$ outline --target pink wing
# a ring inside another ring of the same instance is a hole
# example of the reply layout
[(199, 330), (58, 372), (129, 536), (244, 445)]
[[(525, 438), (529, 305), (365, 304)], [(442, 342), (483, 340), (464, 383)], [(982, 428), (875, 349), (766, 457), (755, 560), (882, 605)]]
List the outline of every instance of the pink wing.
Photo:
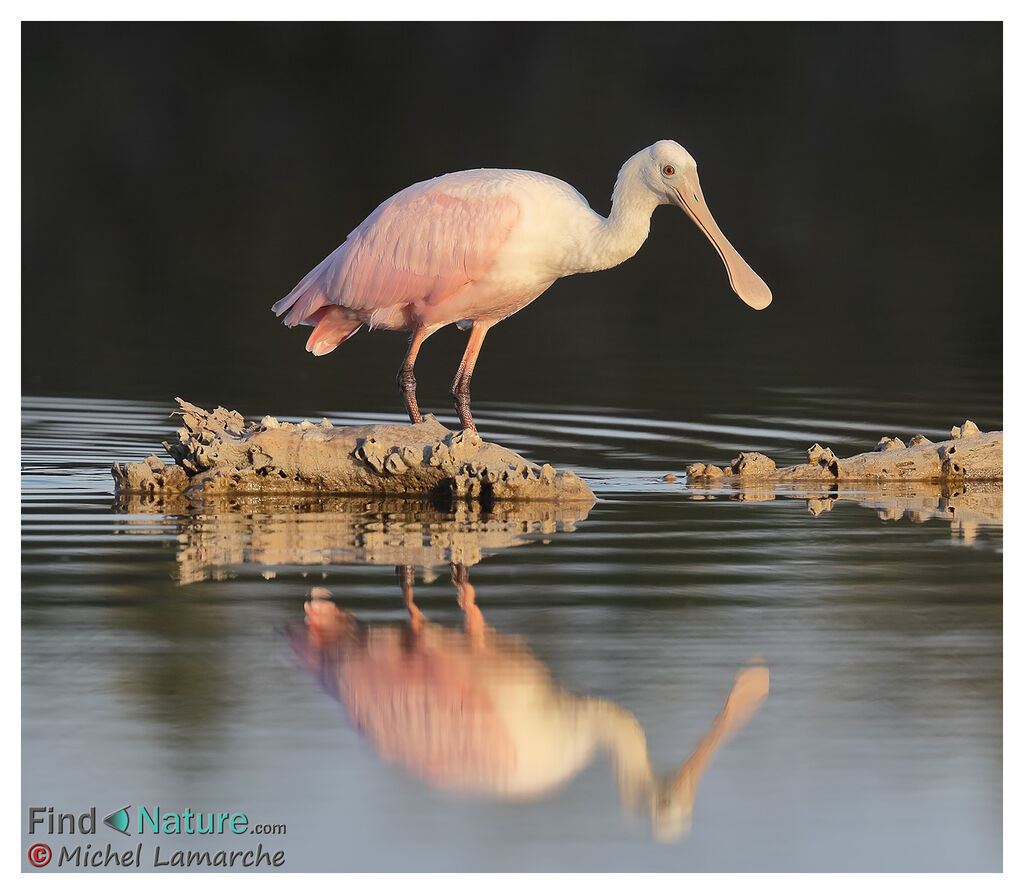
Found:
[(338, 669), (337, 692), (355, 727), (365, 733), (382, 759), (397, 763), (424, 781), (439, 786), (482, 792), (498, 790), (517, 766), (516, 747), (486, 688), (473, 679), (474, 662), (433, 650), (407, 650), (397, 646), (386, 653), (348, 655)]
[[(319, 324), (309, 342), (326, 348), (326, 341), (316, 339), (321, 325), (349, 337), (362, 323), (399, 329), (407, 324), (405, 309), (417, 304), (437, 305), (487, 272), (519, 217), (519, 205), (508, 195), (465, 197), (450, 194), (444, 182), (433, 181), (409, 187), (381, 205), (287, 295), (272, 307), (279, 316), (287, 310), (286, 325)], [(325, 305), (335, 305), (348, 311), (316, 316)], [(340, 324), (344, 318), (351, 322), (347, 328)]]

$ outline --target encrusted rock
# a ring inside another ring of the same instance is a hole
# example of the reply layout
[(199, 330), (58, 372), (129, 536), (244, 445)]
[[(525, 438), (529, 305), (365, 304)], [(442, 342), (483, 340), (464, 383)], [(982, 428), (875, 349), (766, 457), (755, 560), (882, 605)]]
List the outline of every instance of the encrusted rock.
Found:
[(949, 479), (957, 479), (966, 477), (966, 469), (961, 456), (955, 444), (951, 444), (940, 448), (939, 453), (943, 477)]
[(837, 479), (841, 473), (841, 469), (839, 460), (830, 448), (822, 448), (819, 444), (815, 443), (807, 452), (809, 465), (816, 466), (826, 471)]
[(384, 461), (384, 467), (391, 475), (400, 475), (408, 470), (408, 467), (397, 452), (393, 451), (387, 455)]
[(901, 439), (890, 437), (882, 437), (878, 442), (874, 450), (875, 452), (879, 452), (897, 449), (905, 449), (906, 445)]
[(960, 426), (953, 426), (951, 430), (951, 436), (954, 440), (981, 434), (977, 425), (972, 420), (967, 420)]
[[(718, 466), (711, 464), (706, 465), (701, 463), (697, 463), (689, 465), (686, 473), (688, 480), (711, 480), (721, 478), (728, 474), (724, 469)], [(750, 456), (759, 456), (759, 454), (750, 454)]]
[(474, 431), (451, 432), (431, 416), (416, 425), (373, 425), (335, 428), (326, 418), (321, 422), (282, 423), (270, 416), (248, 426), (240, 414), (219, 407), (211, 413), (179, 399), (184, 427), (177, 432), (178, 443), (164, 445), (176, 463), (167, 467), (155, 455), (143, 463), (113, 464), (112, 473), (118, 493), (165, 491), (214, 493), (363, 494), (415, 496), (441, 495), (489, 502), (497, 500), (594, 501), (590, 487), (571, 472), (558, 473), (551, 465), (537, 466), (504, 447), (486, 442)]
[(831, 449), (827, 448), (823, 448), (817, 442), (807, 450), (808, 462), (813, 464), (818, 462), (819, 460), (826, 452), (830, 455), (832, 455)]
[[(922, 435), (915, 435), (908, 447), (898, 438), (883, 437), (873, 450), (841, 459), (831, 450), (816, 443), (807, 450), (807, 463), (780, 468), (769, 458), (757, 453), (741, 453), (721, 475), (720, 485), (740, 485), (743, 479), (767, 479), (778, 482), (833, 481), (940, 481), (958, 479), (973, 481), (1001, 481), (1003, 477), (1002, 456), (1003, 432), (982, 432), (968, 419), (963, 425), (952, 429), (957, 438), (934, 444)], [(702, 463), (693, 463), (687, 467), (687, 480), (698, 485), (718, 476), (719, 468)]]
[(138, 493), (151, 493), (165, 490), (174, 491), (183, 490), (187, 485), (188, 477), (184, 469), (176, 465), (166, 466), (154, 455), (141, 462), (128, 462), (123, 467), (115, 461), (111, 471), (119, 490), (127, 490)]
[(742, 477), (767, 477), (776, 471), (776, 463), (765, 455), (754, 452), (742, 452), (729, 464), (732, 474)]
[(375, 437), (370, 436), (357, 441), (357, 445), (353, 453), (356, 459), (363, 461), (378, 473), (383, 473), (387, 450)]

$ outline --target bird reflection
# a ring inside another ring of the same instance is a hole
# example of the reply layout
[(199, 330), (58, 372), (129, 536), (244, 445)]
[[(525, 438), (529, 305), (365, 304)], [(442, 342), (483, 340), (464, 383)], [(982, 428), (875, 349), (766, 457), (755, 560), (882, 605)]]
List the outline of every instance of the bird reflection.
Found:
[(451, 574), (466, 621), (463, 631), (431, 623), (414, 603), (412, 565), (397, 569), (410, 619), (407, 624), (368, 625), (335, 604), (326, 588), (315, 587), (305, 605), (305, 623), (289, 630), (293, 648), (328, 691), (343, 703), (354, 726), (362, 732), (380, 757), (436, 788), (514, 800), (538, 799), (565, 784), (602, 752), (610, 754), (623, 810), (647, 815), (658, 840), (674, 840), (688, 832), (697, 787), (714, 753), (757, 712), (769, 692), (769, 669), (756, 657), (738, 672), (724, 706), (696, 747), (674, 772), (659, 776), (651, 766), (644, 731), (633, 713), (611, 701), (573, 694), (557, 687), (547, 666), (531, 653), (520, 638), (499, 633), (485, 622), (465, 565), (451, 564)]

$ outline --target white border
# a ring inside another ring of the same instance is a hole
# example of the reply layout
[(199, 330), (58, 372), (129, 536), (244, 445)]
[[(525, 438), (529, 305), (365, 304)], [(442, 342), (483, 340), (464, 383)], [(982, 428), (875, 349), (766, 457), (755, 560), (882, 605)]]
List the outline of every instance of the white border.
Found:
[[(20, 413), (21, 264), (20, 157), (21, 21), (94, 20), (280, 20), (284, 11), (290, 20), (427, 20), (504, 20), (740, 20), (887, 21), (962, 20), (967, 12), (973, 20), (1004, 20), (1004, 172), (1005, 178), (1004, 255), (1015, 261), (1020, 252), (1021, 162), (1021, 14), (1007, 3), (979, 2), (863, 2), (853, 5), (802, 2), (636, 3), (625, 6), (594, 2), (414, 3), (402, 0), (385, 4), (305, 2), (185, 2), (170, 4), (52, 2), (12, 4), (19, 17), (4, 20), (0, 56), (2, 67), (3, 121), (8, 122), (3, 196), (6, 228), (2, 242), (8, 286), (3, 385), (11, 413)], [(816, 875), (656, 875), (579, 877), (574, 875), (404, 875), (383, 877), (304, 875), (282, 879), (276, 875), (189, 876), (169, 875), (23, 875), (20, 871), (20, 738), (4, 736), (6, 764), (0, 812), (0, 843), (3, 872), (16, 886), (46, 891), (70, 884), (83, 889), (138, 887), (166, 890), (186, 884), (191, 890), (242, 884), (252, 891), (275, 890), (298, 884), (306, 888), (417, 886), (423, 889), (511, 891), (523, 884), (542, 889), (634, 887), (652, 890), (747, 888), (792, 892), (887, 890), (914, 890), (925, 885), (934, 892), (1004, 888), (1014, 876), (1021, 881), (1021, 861), (1013, 843), (1022, 841), (1019, 806), (1020, 776), (1014, 761), (1004, 761), (1004, 872), (1001, 876)], [(1015, 696), (1020, 677), (1020, 575), (1018, 523), (1021, 489), (1016, 469), (1022, 376), (1020, 351), (1004, 353), (1004, 417), (1007, 439), (1005, 510), (1004, 643), (1004, 690), (1012, 695), (1004, 701), (1004, 754), (1018, 755), (1020, 714)], [(5, 707), (20, 720), (20, 606), (12, 584), (7, 595), (8, 622), (4, 627)], [(1013, 346), (1020, 327), (1021, 298), (1015, 269), (1004, 262), (1004, 343)], [(10, 554), (3, 567), (12, 582), (20, 565), (20, 509), (3, 514), (4, 546)], [(9, 500), (20, 494), (15, 446), (9, 442), (0, 445), (2, 467), (9, 473)], [(954, 182), (935, 185), (951, 191), (950, 201), (969, 201), (969, 197), (957, 196)]]

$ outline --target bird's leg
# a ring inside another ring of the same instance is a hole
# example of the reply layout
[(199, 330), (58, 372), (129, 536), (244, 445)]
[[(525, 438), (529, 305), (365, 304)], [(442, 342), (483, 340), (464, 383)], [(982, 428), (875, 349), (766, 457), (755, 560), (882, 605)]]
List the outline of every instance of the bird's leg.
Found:
[(414, 603), (414, 590), (415, 570), (413, 565), (398, 565), (395, 570), (400, 580), (404, 602), (410, 617), (410, 625), (416, 633), (421, 629), (424, 617), (419, 608)]
[(485, 336), (490, 324), (475, 322), (472, 329), (467, 346), (455, 378), (452, 385), (451, 392), (460, 421), (464, 429), (476, 431), (476, 427), (470, 412), (470, 380)]
[(420, 347), (427, 337), (437, 328), (422, 326), (414, 331), (410, 338), (409, 345), (402, 367), (397, 378), (398, 383), (403, 396), (410, 421), (415, 424), (422, 422), (422, 418), (416, 399), (416, 380), (414, 374), (414, 366)]
[(464, 563), (450, 563), (452, 581), (458, 592), (458, 602), (466, 617), (466, 627), (472, 641), (481, 645), (486, 625), (483, 616), (476, 603), (475, 589), (469, 581), (468, 571)]
[(354, 621), (354, 617), (338, 608), (332, 600), (330, 591), (322, 587), (314, 587), (305, 606), (306, 623), (309, 629), (309, 640), (318, 649), (326, 649), (331, 642), (340, 641)]

